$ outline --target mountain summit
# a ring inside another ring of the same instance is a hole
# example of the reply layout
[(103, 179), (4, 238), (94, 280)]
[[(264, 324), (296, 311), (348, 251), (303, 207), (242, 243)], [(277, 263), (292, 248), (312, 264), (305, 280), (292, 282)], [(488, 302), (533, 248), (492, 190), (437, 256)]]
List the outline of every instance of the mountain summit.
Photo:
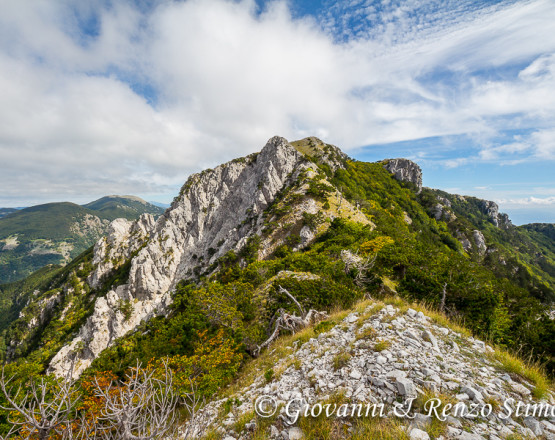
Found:
[[(126, 262), (130, 267), (127, 282), (108, 292), (106, 296), (96, 301), (94, 312), (75, 339), (55, 356), (51, 363), (51, 370), (63, 376), (74, 361), (75, 346), (80, 346), (78, 366), (73, 374), (80, 374), (101, 352), (144, 320), (165, 312), (171, 301), (171, 292), (180, 280), (210, 272), (214, 263), (229, 251), (239, 252), (251, 238), (261, 236), (264, 228), (264, 212), (276, 199), (280, 191), (299, 185), (298, 195), (305, 195), (311, 184), (316, 185), (314, 191), (331, 191), (331, 186), (322, 180), (315, 184), (314, 164), (309, 157), (332, 169), (340, 168), (345, 157), (337, 148), (314, 143), (312, 139), (292, 145), (285, 138), (273, 137), (260, 152), (190, 176), (171, 206), (156, 223), (150, 215), (144, 215), (134, 223), (118, 219), (111, 225), (109, 234), (95, 245), (92, 264), (94, 269), (87, 280), (92, 289), (98, 289), (111, 273)], [(292, 234), (277, 230), (277, 235), (271, 232), (263, 242), (257, 258), (265, 258), (284, 242)], [(313, 215), (322, 211), (323, 203), (314, 198), (308, 198), (289, 215), (297, 221), (302, 220), (303, 213)], [(300, 232), (301, 241), (297, 247), (306, 246), (315, 235), (307, 227)], [(124, 316), (117, 307), (124, 300), (133, 305), (129, 316)], [(342, 209), (356, 213), (350, 202), (344, 201)], [(360, 213), (360, 220), (369, 223)]]

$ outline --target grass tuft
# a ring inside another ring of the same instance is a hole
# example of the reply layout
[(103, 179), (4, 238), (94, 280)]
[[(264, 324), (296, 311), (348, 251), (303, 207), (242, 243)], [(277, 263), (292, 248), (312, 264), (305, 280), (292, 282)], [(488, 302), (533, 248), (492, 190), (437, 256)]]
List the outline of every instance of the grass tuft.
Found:
[(382, 340), (382, 341), (377, 342), (374, 347), (374, 351), (379, 352), (383, 351), (387, 349), (391, 346), (391, 342), (386, 340)]
[(336, 371), (346, 366), (351, 358), (352, 356), (351, 354), (347, 352), (343, 352), (335, 356), (333, 360), (333, 367)]
[(547, 392), (551, 389), (551, 384), (546, 375), (542, 367), (536, 364), (528, 364), (516, 356), (500, 348), (496, 348), (493, 354), (489, 355), (495, 360), (501, 363), (501, 367), (505, 372), (516, 374), (528, 380), (533, 383), (535, 387), (531, 394), (536, 398), (540, 399), (545, 396)]

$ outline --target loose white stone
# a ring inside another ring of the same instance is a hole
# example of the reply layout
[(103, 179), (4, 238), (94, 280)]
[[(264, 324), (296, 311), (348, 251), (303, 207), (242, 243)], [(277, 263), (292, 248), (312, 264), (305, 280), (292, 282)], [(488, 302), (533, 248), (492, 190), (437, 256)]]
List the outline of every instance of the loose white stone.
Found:
[(289, 440), (300, 440), (304, 438), (304, 435), (301, 429), (297, 427), (292, 427), (294, 428), (290, 428), (288, 432)]
[(410, 439), (413, 440), (430, 440), (429, 434), (417, 428), (415, 428), (410, 431)]

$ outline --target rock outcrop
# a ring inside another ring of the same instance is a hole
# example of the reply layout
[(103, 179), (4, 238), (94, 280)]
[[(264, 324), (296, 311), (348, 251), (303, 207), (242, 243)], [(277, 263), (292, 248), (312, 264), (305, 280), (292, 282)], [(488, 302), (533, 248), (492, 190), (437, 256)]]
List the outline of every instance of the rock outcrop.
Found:
[(402, 181), (409, 182), (415, 185), (417, 189), (417, 193), (420, 193), (422, 189), (422, 173), (421, 169), (417, 164), (410, 160), (402, 158), (398, 158), (394, 159), (390, 159), (383, 161), (385, 169), (392, 173), (397, 180)]
[(473, 233), (473, 240), (479, 254), (482, 256), (486, 253), (487, 249), (486, 243), (485, 242), (485, 238), (482, 232), (478, 230), (474, 230)]
[[(491, 354), (494, 350), (483, 342), (436, 323), (422, 312), (376, 303), (370, 303), (365, 307), (347, 315), (330, 330), (316, 335), (307, 342), (287, 347), (289, 355), (279, 359), (273, 368), (274, 376), (269, 382), (262, 372), (251, 378), (234, 394), (212, 402), (203, 408), (191, 427), (195, 437), (201, 437), (206, 428), (215, 429), (222, 437), (243, 438), (257, 428), (255, 419), (248, 426), (235, 423), (250, 412), (263, 400), (278, 412), (267, 433), (271, 439), (291, 438), (292, 433), (300, 438), (308, 434), (301, 431), (299, 420), (306, 414), (311, 417), (312, 408), (325, 407), (326, 402), (336, 402), (335, 411), (344, 401), (351, 417), (336, 417), (337, 422), (354, 435), (357, 431), (356, 419), (350, 405), (363, 405), (362, 415), (368, 405), (384, 405), (374, 417), (392, 419), (406, 410), (409, 399), (415, 398), (406, 417), (396, 418), (410, 439), (430, 439), (429, 433), (440, 424), (445, 438), (482, 440), (506, 438), (511, 435), (533, 438), (542, 435), (550, 439), (555, 438), (554, 420), (549, 421), (536, 416), (516, 417), (514, 409), (518, 402), (531, 405), (541, 403), (533, 397), (534, 385), (513, 374), (506, 374)], [(458, 405), (459, 411), (452, 410), (440, 421), (426, 403), (433, 399), (439, 399), (442, 404)], [(541, 402), (544, 406), (555, 404), (554, 396), (548, 391)], [(396, 404), (403, 404), (405, 409), (397, 413), (393, 411)], [(507, 417), (506, 401), (514, 411)], [(291, 416), (301, 409), (298, 421)], [(479, 408), (478, 416), (474, 415), (475, 408)], [(235, 402), (229, 409), (229, 402)]]
[(480, 204), (480, 208), (483, 213), (488, 216), (492, 223), (497, 227), (504, 229), (508, 229), (513, 225), (509, 218), (507, 214), (499, 213), (499, 207), (495, 202), (486, 200), (481, 200)]
[[(294, 181), (300, 172), (308, 169), (309, 160), (283, 138), (274, 136), (258, 154), (254, 154), (193, 175), (187, 181), (169, 209), (155, 223), (149, 215), (143, 215), (136, 223), (120, 219), (112, 223), (109, 236), (96, 243), (94, 261), (95, 269), (88, 279), (92, 287), (99, 288), (110, 273), (130, 260), (129, 282), (109, 291), (107, 295), (96, 300), (94, 311), (73, 341), (58, 352), (50, 363), (50, 371), (58, 375), (64, 375), (73, 364), (73, 376), (79, 376), (101, 352), (117, 339), (138, 326), (140, 322), (165, 311), (171, 302), (171, 292), (180, 280), (197, 276), (228, 251), (241, 249), (252, 235), (260, 232), (263, 226), (262, 214), (284, 186)], [(305, 230), (304, 239), (308, 238)]]
[(448, 222), (456, 220), (456, 215), (452, 212), (451, 207), (451, 203), (448, 199), (444, 197), (438, 196), (437, 198), (438, 202), (431, 209), (431, 213), (434, 218), (438, 221), (442, 220)]

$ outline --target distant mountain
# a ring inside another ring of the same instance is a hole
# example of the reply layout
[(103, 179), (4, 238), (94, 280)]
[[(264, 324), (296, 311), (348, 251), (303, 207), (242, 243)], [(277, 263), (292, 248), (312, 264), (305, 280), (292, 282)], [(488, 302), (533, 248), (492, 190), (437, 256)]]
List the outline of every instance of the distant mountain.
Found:
[(23, 209), (21, 208), (0, 208), (0, 218), (2, 218), (8, 215), (18, 211), (19, 209)]
[(100, 237), (106, 233), (109, 223), (116, 218), (137, 219), (143, 212), (157, 216), (165, 211), (137, 197), (129, 196), (107, 196), (83, 206), (68, 202), (52, 203), (34, 206), (9, 213), (0, 219), (0, 284), (15, 281), (23, 278), (47, 264), (63, 265), (81, 253), (90, 246)]
[(137, 218), (142, 214), (147, 212), (156, 216), (161, 215), (165, 209), (145, 201), (139, 197), (133, 196), (128, 196), (110, 195), (81, 206), (101, 213), (101, 217), (106, 219), (113, 220), (117, 218), (125, 218), (129, 220), (133, 220)]
[(158, 207), (166, 209), (170, 207), (172, 205), (168, 203), (164, 203), (153, 201), (148, 202)]

